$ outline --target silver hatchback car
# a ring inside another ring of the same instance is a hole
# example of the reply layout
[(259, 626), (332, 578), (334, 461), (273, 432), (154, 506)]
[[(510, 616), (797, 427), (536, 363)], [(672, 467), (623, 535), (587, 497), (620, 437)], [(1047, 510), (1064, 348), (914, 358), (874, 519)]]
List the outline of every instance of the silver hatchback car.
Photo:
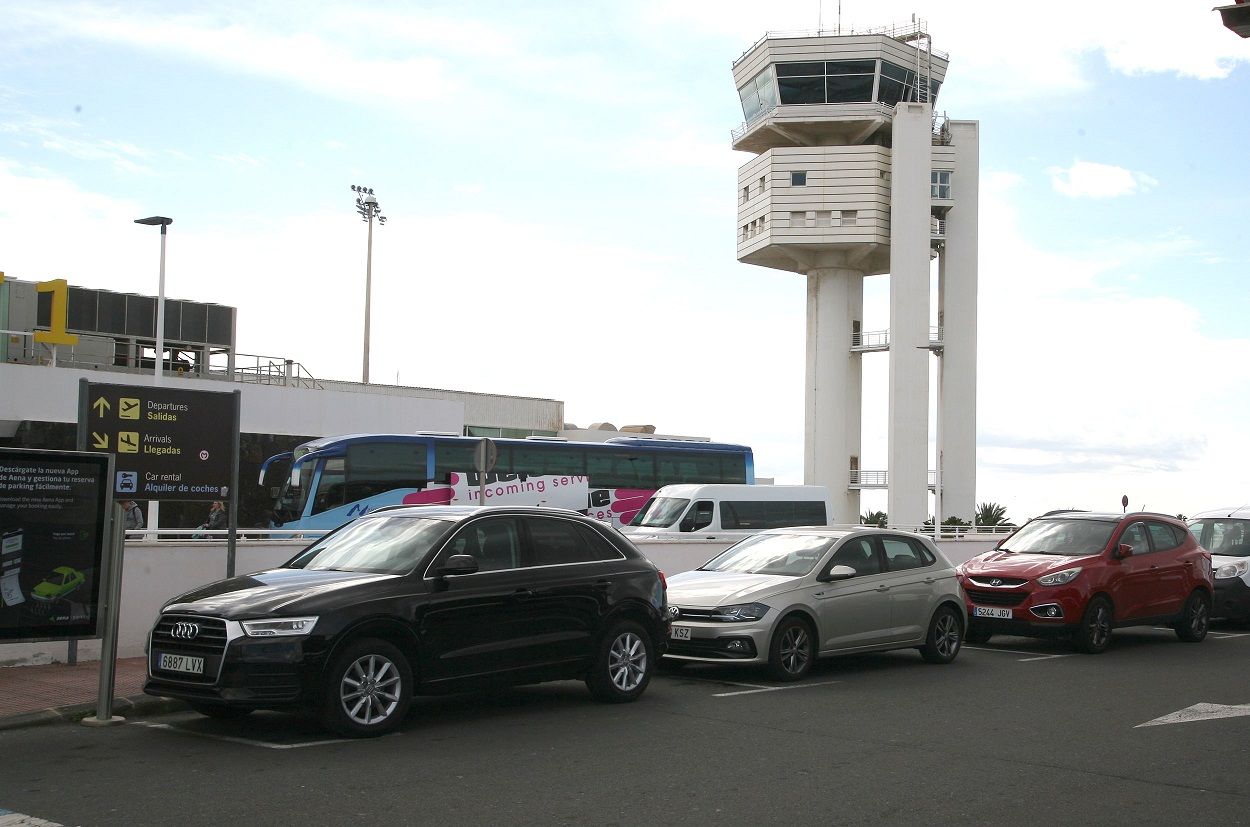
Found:
[(699, 568), (668, 579), (668, 604), (672, 628), (666, 658), (672, 661), (766, 664), (771, 675), (780, 681), (804, 678), (818, 656), (916, 647), (928, 663), (949, 663), (959, 654), (966, 625), (966, 611), (953, 566), (929, 539), (912, 534), (866, 527), (860, 528), (796, 528), (767, 531), (740, 541)]

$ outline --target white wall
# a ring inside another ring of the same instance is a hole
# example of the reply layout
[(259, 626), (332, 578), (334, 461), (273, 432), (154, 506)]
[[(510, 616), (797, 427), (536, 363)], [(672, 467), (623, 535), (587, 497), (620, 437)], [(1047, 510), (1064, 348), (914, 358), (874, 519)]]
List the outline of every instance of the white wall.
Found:
[[(224, 542), (203, 541), (184, 545), (169, 543), (129, 542), (124, 562), (117, 656), (124, 658), (143, 656), (148, 633), (162, 606), (169, 598), (225, 576), (226, 546)], [(731, 545), (732, 541), (694, 538), (641, 541), (635, 544), (668, 576), (694, 569)], [(289, 559), (306, 545), (306, 541), (239, 542), (236, 553), (236, 573), (245, 574), (277, 566)], [(64, 662), (68, 647), (64, 640), (38, 643), (0, 644), (0, 667)], [(939, 546), (953, 563), (958, 563), (991, 548), (998, 538), (991, 540), (959, 540), (938, 542)], [(78, 657), (80, 661), (99, 660), (100, 641), (90, 640), (78, 644)]]

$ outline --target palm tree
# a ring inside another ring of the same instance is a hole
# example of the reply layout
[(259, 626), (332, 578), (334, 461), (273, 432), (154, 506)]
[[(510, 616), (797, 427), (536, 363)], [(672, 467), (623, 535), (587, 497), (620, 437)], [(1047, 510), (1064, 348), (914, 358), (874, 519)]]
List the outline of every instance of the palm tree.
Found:
[(861, 516), (861, 523), (867, 525), (872, 525), (885, 528), (888, 523), (888, 516), (887, 512), (881, 511), (874, 511), (870, 510)]
[(979, 526), (997, 526), (1010, 524), (1006, 517), (1006, 507), (997, 503), (987, 502), (979, 504), (976, 511), (975, 524)]

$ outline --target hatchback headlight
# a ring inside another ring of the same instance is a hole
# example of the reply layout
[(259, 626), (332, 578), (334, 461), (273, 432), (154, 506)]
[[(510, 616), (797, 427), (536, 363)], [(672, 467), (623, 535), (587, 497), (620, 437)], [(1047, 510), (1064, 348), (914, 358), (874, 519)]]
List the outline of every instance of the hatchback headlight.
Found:
[(242, 621), (241, 625), (246, 635), (254, 637), (269, 637), (307, 635), (311, 632), (318, 618), (314, 617), (282, 618), (274, 618)]
[(712, 620), (724, 622), (740, 622), (755, 621), (763, 618), (770, 609), (767, 605), (759, 603), (749, 603), (718, 607), (711, 616)]
[(1214, 571), (1214, 577), (1217, 579), (1230, 579), (1244, 576), (1250, 568), (1250, 560), (1243, 560), (1233, 563), (1222, 565)]
[(1067, 584), (1074, 580), (1082, 571), (1081, 567), (1077, 567), (1050, 574), (1037, 578), (1037, 583), (1044, 586), (1055, 586)]

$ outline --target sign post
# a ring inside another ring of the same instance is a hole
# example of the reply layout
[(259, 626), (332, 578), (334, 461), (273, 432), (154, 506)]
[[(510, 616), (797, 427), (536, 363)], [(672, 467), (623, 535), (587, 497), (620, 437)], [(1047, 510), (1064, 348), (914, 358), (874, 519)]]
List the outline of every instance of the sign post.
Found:
[[(101, 609), (104, 619), (101, 652), (96, 714), (82, 719), (81, 724), (88, 726), (107, 726), (123, 723), (126, 718), (112, 714), (115, 689), (115, 670), (124, 548), (124, 514), (120, 503), (114, 503), (109, 510), (107, 555), (109, 584)], [(110, 471), (113, 464), (110, 458)]]
[(474, 467), (479, 479), (479, 505), (485, 505), (486, 474), (493, 470), (497, 461), (497, 445), (490, 438), (482, 438), (475, 448), (474, 459)]

